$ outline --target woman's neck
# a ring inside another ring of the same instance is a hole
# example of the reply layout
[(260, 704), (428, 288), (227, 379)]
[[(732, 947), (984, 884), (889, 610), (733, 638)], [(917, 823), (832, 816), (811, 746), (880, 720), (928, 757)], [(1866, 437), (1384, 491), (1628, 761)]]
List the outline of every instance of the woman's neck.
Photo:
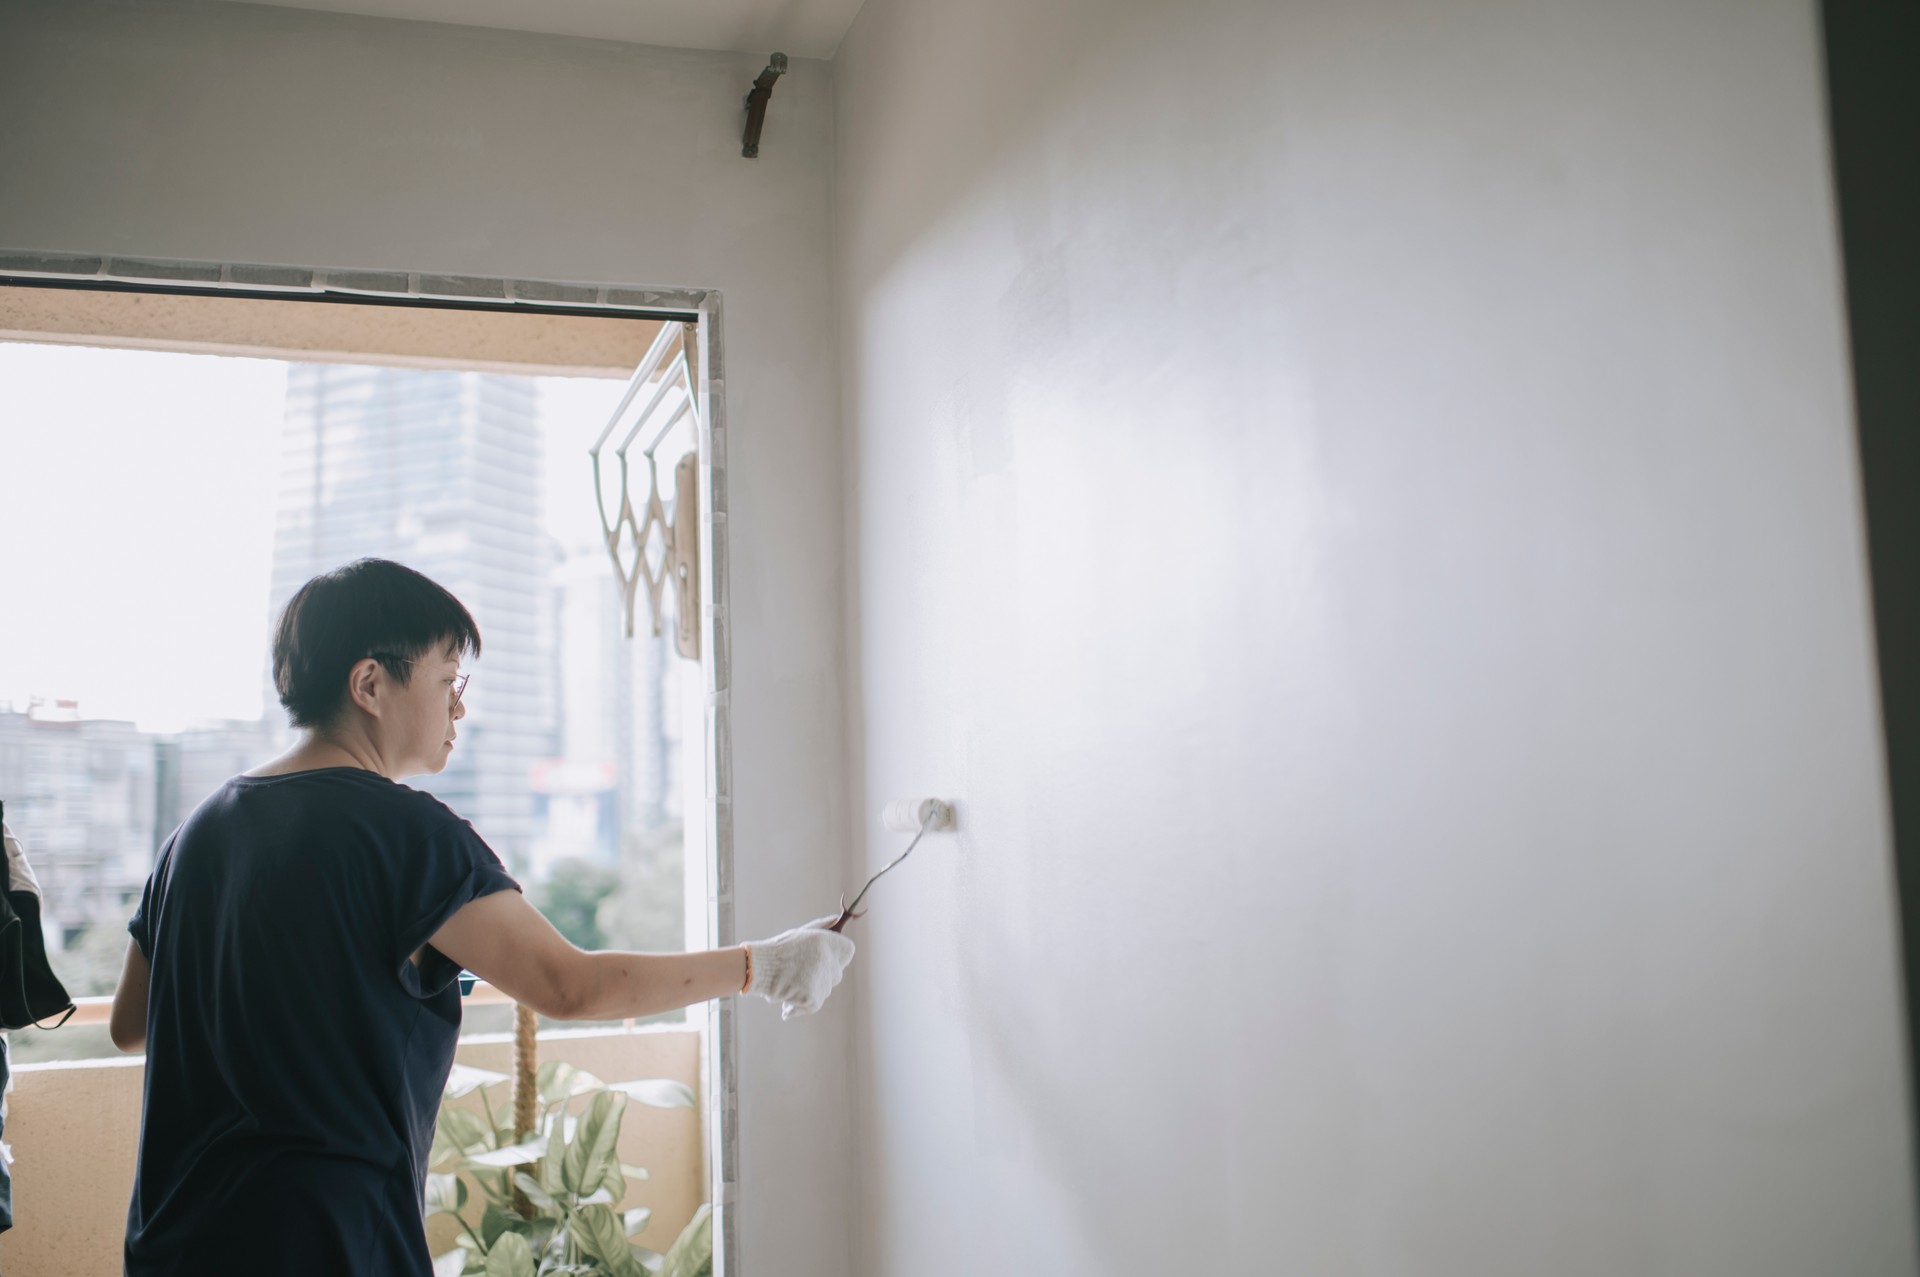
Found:
[(386, 775), (377, 753), (371, 747), (369, 742), (349, 740), (313, 731), (306, 731), (295, 745), (284, 754), (244, 773), (253, 777), (265, 777), (338, 767), (351, 767)]

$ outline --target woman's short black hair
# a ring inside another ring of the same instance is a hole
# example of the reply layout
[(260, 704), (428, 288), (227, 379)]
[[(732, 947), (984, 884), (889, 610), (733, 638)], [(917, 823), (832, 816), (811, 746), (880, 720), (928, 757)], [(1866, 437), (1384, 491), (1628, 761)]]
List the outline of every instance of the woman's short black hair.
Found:
[(347, 675), (356, 663), (372, 655), (402, 685), (409, 681), (413, 661), (429, 651), (454, 647), (462, 657), (477, 657), (482, 649), (479, 629), (469, 612), (451, 593), (421, 573), (395, 562), (365, 557), (311, 579), (296, 592), (281, 614), (273, 645), (273, 677), (280, 700), (296, 727), (319, 728), (331, 724), (347, 698)]

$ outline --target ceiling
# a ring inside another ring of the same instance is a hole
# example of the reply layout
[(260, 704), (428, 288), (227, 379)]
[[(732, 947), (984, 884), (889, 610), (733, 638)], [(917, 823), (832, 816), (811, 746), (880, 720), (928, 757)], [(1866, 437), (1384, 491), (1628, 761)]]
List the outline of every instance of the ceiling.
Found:
[(250, 0), (278, 6), (603, 39), (668, 47), (739, 51), (758, 55), (778, 51), (800, 58), (831, 58), (863, 0)]

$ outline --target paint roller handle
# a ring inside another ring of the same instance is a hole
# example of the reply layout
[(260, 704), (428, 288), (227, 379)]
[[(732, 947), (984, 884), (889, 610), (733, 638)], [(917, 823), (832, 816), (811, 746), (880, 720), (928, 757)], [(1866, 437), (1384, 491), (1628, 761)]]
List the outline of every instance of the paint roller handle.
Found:
[(936, 799), (908, 799), (889, 804), (883, 818), (890, 828), (917, 831), (905, 851), (869, 878), (850, 906), (842, 894), (840, 915), (825, 929), (841, 934), (848, 922), (865, 915), (857, 908), (877, 881), (910, 856), (927, 832), (936, 828), (952, 828), (953, 813), (951, 806)]
[(837, 919), (824, 928), (835, 933), (843, 933), (845, 927), (848, 923), (856, 918), (864, 916), (865, 911), (857, 912), (846, 906), (844, 893), (841, 898), (842, 907)]

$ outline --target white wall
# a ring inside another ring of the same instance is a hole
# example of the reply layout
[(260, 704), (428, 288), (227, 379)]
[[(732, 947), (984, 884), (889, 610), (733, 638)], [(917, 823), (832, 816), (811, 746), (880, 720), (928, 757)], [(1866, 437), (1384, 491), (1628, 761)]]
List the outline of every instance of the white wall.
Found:
[[(836, 60), (836, 226), (848, 459), (853, 797), (864, 812), (907, 792), (956, 795), (966, 822), (877, 889), (858, 972), (856, 1273), (926, 1277), (993, 1272), (1615, 1277), (1912, 1273), (1915, 1264), (1886, 819), (1813, 9), (1802, 0), (1455, 0), (869, 1)], [(867, 864), (900, 845), (869, 822)]]
[[(843, 850), (836, 390), (827, 311), (831, 89), (826, 65), (796, 60), (774, 95), (758, 161), (740, 159), (741, 99), (765, 57), (687, 52), (226, 4), (84, 0), (0, 0), (0, 248), (715, 288), (725, 295), (733, 583), (737, 918), (743, 936), (761, 935), (825, 910), (842, 887)], [(743, 1253), (753, 1270), (835, 1277), (846, 1272), (846, 1012), (788, 1024), (757, 1000), (740, 1012)]]

